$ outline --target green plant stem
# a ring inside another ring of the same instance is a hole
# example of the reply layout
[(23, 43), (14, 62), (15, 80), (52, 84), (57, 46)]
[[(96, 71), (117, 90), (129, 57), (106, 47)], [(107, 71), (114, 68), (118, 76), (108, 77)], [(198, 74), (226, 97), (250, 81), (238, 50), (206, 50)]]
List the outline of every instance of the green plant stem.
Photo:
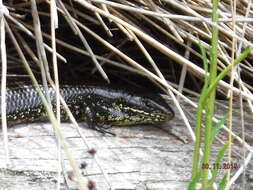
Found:
[[(217, 73), (216, 66), (217, 68), (217, 58), (218, 36), (218, 29), (215, 27), (213, 27), (212, 30), (211, 54), (210, 59), (210, 74), (207, 81), (207, 78), (206, 78), (204, 87), (201, 94), (199, 101), (199, 104), (197, 110), (197, 114), (195, 130), (196, 139), (195, 144), (194, 155), (194, 159), (192, 172), (192, 176), (193, 178), (196, 174), (198, 170), (199, 158), (200, 149), (201, 137), (201, 131), (202, 115), (202, 111), (205, 105), (201, 103), (204, 95), (207, 88), (210, 84), (216, 77)], [(210, 142), (211, 130), (212, 120), (209, 119), (212, 118), (214, 108), (214, 104), (210, 103), (215, 101), (215, 91), (210, 94), (209, 98), (210, 104), (209, 104), (205, 106), (206, 110), (206, 118), (207, 118), (205, 134), (205, 139), (207, 139), (205, 142), (205, 150), (204, 154), (203, 163), (209, 163), (210, 156), (208, 156), (210, 153)], [(212, 17), (213, 21), (218, 21), (218, 16), (217, 12), (218, 6), (218, 0), (214, 0), (213, 7)], [(203, 172), (202, 177), (208, 176), (207, 175), (209, 170), (205, 170), (207, 171)], [(207, 179), (206, 179), (202, 182), (207, 185)]]
[[(197, 173), (198, 169), (199, 157), (200, 146), (201, 140), (201, 129), (202, 113), (202, 106), (200, 103), (197, 105), (199, 105), (197, 110), (196, 117), (195, 138), (196, 137), (194, 149), (194, 159), (193, 157), (194, 162), (193, 163), (192, 174), (193, 178)], [(209, 77), (208, 74), (208, 60), (206, 56), (206, 52), (204, 48), (201, 43), (199, 43), (201, 54), (205, 71), (206, 73), (204, 83), (204, 85), (202, 89), (201, 93), (202, 95), (207, 88), (208, 86)], [(200, 97), (199, 101), (202, 99)]]
[(233, 61), (233, 63), (226, 67), (215, 79), (206, 90), (205, 89), (200, 97), (199, 104), (197, 110), (196, 126), (195, 131), (196, 137), (194, 153), (194, 162), (192, 174), (193, 178), (197, 173), (198, 169), (199, 158), (200, 142), (200, 136), (202, 115), (202, 111), (207, 100), (212, 91), (215, 90), (220, 80), (222, 80), (232, 69), (232, 67), (238, 64), (245, 59), (248, 55), (253, 49), (253, 47), (246, 47), (244, 51)]
[[(201, 140), (201, 128), (202, 114), (202, 110), (203, 108), (201, 104), (199, 103), (197, 110), (196, 117), (195, 134), (196, 139), (194, 147), (194, 153), (193, 162), (192, 175), (192, 179), (195, 178), (196, 175), (198, 171), (199, 159), (200, 146)], [(200, 103), (200, 100), (199, 101)]]
[[(212, 120), (214, 113), (215, 102), (216, 96), (216, 91), (214, 90), (212, 91), (211, 91), (209, 96), (208, 99), (208, 104), (206, 104), (205, 108), (206, 112), (205, 133), (204, 156), (203, 154), (203, 164), (209, 164), (210, 160), (211, 146), (212, 126), (213, 123)], [(216, 78), (217, 74), (217, 59), (218, 39), (218, 31), (217, 27), (212, 26), (212, 33), (210, 62), (210, 72), (209, 83), (208, 87)], [(215, 22), (218, 22), (218, 0), (213, 0), (212, 20)], [(208, 170), (203, 168), (202, 173), (202, 189), (207, 189), (208, 185)]]
[(204, 93), (202, 98), (200, 102), (201, 103), (203, 104), (207, 99), (210, 94), (217, 86), (220, 80), (221, 80), (231, 71), (232, 67), (238, 64), (245, 59), (248, 55), (253, 49), (253, 47), (248, 47), (250, 46), (246, 47), (244, 51), (237, 58), (220, 73), (210, 85)]
[[(202, 116), (202, 112), (203, 106), (205, 103), (210, 94), (217, 86), (220, 80), (221, 80), (231, 71), (232, 67), (236, 65), (245, 59), (248, 55), (253, 49), (253, 47), (249, 47), (249, 46), (245, 48), (245, 49), (233, 62), (233, 63), (226, 67), (215, 79), (211, 84), (202, 94), (200, 98), (199, 103), (197, 110), (196, 126), (195, 130), (196, 136), (200, 136), (200, 129)], [(194, 175), (197, 171), (197, 167), (195, 167), (194, 173), (193, 173)], [(196, 140), (197, 142), (197, 137)], [(195, 151), (198, 152), (200, 151)], [(196, 142), (195, 143), (196, 145)]]

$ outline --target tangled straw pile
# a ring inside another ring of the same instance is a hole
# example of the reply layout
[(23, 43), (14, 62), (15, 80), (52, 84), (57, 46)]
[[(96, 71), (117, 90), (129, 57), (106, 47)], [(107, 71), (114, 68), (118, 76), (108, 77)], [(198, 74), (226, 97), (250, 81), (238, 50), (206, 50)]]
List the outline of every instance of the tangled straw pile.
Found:
[[(166, 88), (171, 88), (165, 80), (161, 72), (161, 67), (171, 69), (171, 65), (168, 60), (172, 60), (177, 64), (182, 65), (176, 69), (176, 77), (172, 78), (167, 77), (171, 85), (179, 89), (180, 94), (183, 88), (187, 93), (195, 94), (184, 87), (185, 78), (186, 72), (199, 79), (205, 75), (198, 46), (200, 42), (208, 50), (211, 36), (210, 31), (211, 25), (216, 25), (211, 22), (210, 15), (212, 7), (211, 3), (198, 1), (189, 1), (185, 2), (164, 0), (162, 1), (114, 1), (92, 0), (91, 3), (76, 0), (69, 4), (57, 0), (57, 6), (58, 12), (54, 11), (50, 11), (49, 2), (45, 1), (37, 1), (39, 19), (35, 13), (32, 15), (30, 2), (19, 3), (6, 5), (9, 9), (5, 11), (6, 21), (12, 29), (27, 59), (32, 60), (40, 65), (41, 61), (46, 69), (49, 67), (47, 62), (52, 62), (49, 53), (46, 59), (43, 52), (40, 57), (38, 53), (43, 51), (45, 46), (46, 52), (53, 52), (50, 47), (51, 39), (50, 28), (54, 26), (49, 26), (50, 18), (55, 18), (55, 27), (59, 22), (58, 30), (56, 34), (57, 56), (59, 61), (67, 62), (72, 65), (75, 64), (72, 60), (76, 54), (86, 60), (88, 66), (94, 64), (96, 68), (105, 80), (109, 80), (108, 74), (103, 69), (104, 64), (110, 64), (128, 71), (143, 75)], [(220, 3), (220, 23), (218, 27), (220, 31), (219, 54), (219, 69), (221, 70), (231, 62), (232, 42), (232, 38), (237, 41), (237, 55), (247, 45), (253, 45), (250, 41), (252, 38), (252, 25), (250, 24), (253, 20), (250, 16), (252, 10), (248, 4), (241, 1), (237, 7), (237, 14), (234, 18), (235, 25), (233, 25), (230, 5), (224, 1)], [(245, 98), (249, 97), (249, 91), (252, 91), (252, 87), (249, 83), (252, 76), (252, 64), (248, 60), (240, 64), (240, 74), (235, 74), (235, 85), (239, 83), (244, 90), (242, 94)], [(19, 67), (12, 50), (8, 54), (9, 61), (12, 61), (14, 66)], [(221, 93), (226, 94), (229, 87), (228, 83), (221, 82)], [(164, 61), (159, 60), (160, 54), (154, 55), (158, 52), (162, 53), (166, 57)], [(66, 58), (66, 51), (69, 54), (74, 53), (71, 58)], [(37, 42), (37, 53), (32, 50), (36, 47), (34, 38)], [(238, 94), (238, 88), (232, 88)], [(85, 59), (83, 55), (90, 57)], [(40, 20), (38, 25), (36, 19)], [(13, 45), (7, 43), (8, 47)], [(128, 51), (129, 48), (135, 51)], [(165, 69), (164, 73), (169, 72)], [(198, 86), (197, 82), (194, 86)], [(233, 32), (233, 27), (236, 32)]]
[[(3, 19), (1, 25), (1, 39), (4, 39), (5, 30), (3, 26), (5, 25), (7, 41), (1, 41), (2, 69), (2, 86), (5, 86), (5, 76), (9, 80), (14, 79), (20, 81), (20, 77), (27, 77), (26, 73), (20, 71), (21, 63), (29, 62), (32, 69), (37, 76), (42, 75), (42, 81), (53, 81), (50, 72), (54, 74), (54, 82), (58, 85), (58, 70), (64, 64), (77, 69), (81, 68), (84, 73), (97, 72), (109, 83), (111, 73), (117, 70), (118, 74), (125, 71), (146, 77), (160, 87), (171, 96), (184, 120), (186, 126), (191, 127), (174, 95), (183, 98), (193, 106), (197, 105), (182, 94), (184, 91), (192, 95), (198, 95), (195, 90), (200, 89), (202, 84), (196, 81), (203, 81), (206, 74), (204, 69), (199, 51), (199, 44), (205, 47), (208, 53), (210, 47), (211, 27), (216, 26), (219, 30), (219, 57), (218, 64), (219, 72), (233, 61), (232, 54), (238, 55), (248, 45), (253, 46), (252, 40), (253, 36), (252, 17), (253, 9), (250, 2), (243, 0), (237, 2), (236, 14), (232, 14), (229, 1), (219, 1), (219, 25), (214, 24), (211, 20), (212, 5), (209, 1), (187, 0), (116, 0), (112, 1), (100, 0), (92, 0), (86, 1), (82, 0), (66, 1), (57, 0), (55, 4), (46, 0), (33, 0), (21, 2), (13, 1), (6, 1), (2, 7)], [(219, 82), (219, 92), (226, 96), (229, 90), (233, 90), (234, 94), (246, 100), (253, 113), (252, 103), (253, 99), (252, 93), (253, 89), (252, 83), (253, 69), (251, 53), (248, 59), (241, 63), (226, 80)], [(187, 75), (194, 85), (184, 86)], [(6, 68), (5, 55), (8, 60), (8, 72), (6, 76)], [(172, 69), (176, 73), (171, 77)], [(5, 54), (4, 46), (8, 47)], [(58, 27), (55, 34), (54, 29)]]

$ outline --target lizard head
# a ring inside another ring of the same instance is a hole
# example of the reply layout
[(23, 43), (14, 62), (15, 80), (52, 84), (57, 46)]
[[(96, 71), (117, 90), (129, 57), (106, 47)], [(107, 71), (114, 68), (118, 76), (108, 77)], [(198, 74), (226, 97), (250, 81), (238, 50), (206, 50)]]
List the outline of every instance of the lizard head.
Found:
[(127, 96), (114, 99), (108, 104), (106, 112), (107, 112), (105, 120), (112, 125), (128, 125), (149, 124), (157, 124), (165, 122), (172, 119), (174, 116), (174, 112), (164, 99), (159, 95), (145, 96), (129, 95)]

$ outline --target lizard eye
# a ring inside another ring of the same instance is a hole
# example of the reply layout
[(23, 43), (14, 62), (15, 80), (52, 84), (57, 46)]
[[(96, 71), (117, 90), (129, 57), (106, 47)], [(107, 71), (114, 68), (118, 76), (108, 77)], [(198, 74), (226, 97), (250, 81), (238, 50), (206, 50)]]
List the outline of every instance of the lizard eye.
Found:
[(153, 107), (153, 105), (151, 101), (146, 99), (143, 101), (145, 105), (149, 107)]

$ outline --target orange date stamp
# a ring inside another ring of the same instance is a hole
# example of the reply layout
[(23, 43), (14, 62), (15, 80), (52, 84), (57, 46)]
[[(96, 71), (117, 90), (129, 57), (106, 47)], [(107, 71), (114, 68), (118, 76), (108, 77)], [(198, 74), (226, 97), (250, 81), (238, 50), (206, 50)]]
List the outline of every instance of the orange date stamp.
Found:
[(230, 169), (230, 170), (234, 169), (238, 169), (240, 166), (240, 164), (236, 163), (220, 163), (222, 164), (215, 163), (211, 164), (203, 163), (202, 165), (202, 169), (213, 169), (226, 170)]

